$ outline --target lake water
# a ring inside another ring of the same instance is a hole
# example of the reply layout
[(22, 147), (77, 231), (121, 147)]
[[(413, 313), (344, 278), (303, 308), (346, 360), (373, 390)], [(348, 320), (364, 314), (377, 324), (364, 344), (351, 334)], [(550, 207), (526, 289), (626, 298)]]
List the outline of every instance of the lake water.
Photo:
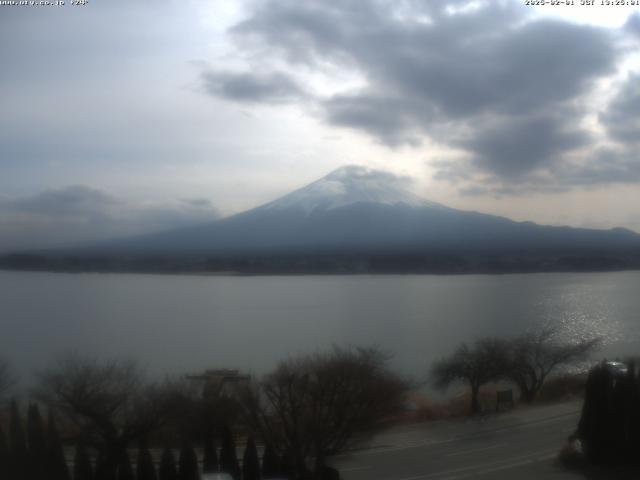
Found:
[(8, 356), (22, 377), (47, 366), (57, 354), (70, 349), (102, 356), (135, 357), (153, 373), (195, 372), (207, 368), (235, 367), (254, 373), (266, 372), (285, 356), (340, 345), (380, 345), (394, 355), (394, 367), (408, 374), (423, 378), (433, 360), (451, 352), (459, 342), (487, 335), (514, 335), (548, 322), (563, 327), (571, 337), (602, 335), (607, 340), (600, 357), (640, 353), (640, 272), (581, 274), (471, 275), (459, 276), (404, 275), (376, 276), (172, 276), (168, 275), (23, 273), (0, 271), (0, 355)]

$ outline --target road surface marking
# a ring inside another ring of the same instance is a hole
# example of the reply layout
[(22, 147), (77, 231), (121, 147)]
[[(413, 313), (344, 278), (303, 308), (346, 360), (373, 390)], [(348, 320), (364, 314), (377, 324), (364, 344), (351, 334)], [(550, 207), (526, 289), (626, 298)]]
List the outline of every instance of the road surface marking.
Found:
[(359, 466), (357, 467), (353, 467), (343, 468), (339, 468), (340, 472), (348, 472), (364, 470), (373, 468), (370, 466)]
[(502, 433), (510, 431), (518, 431), (538, 426), (542, 424), (551, 423), (563, 420), (566, 417), (576, 415), (580, 412), (570, 412), (572, 413), (563, 414), (532, 422), (521, 424), (505, 426), (469, 434), (465, 434), (441, 440), (436, 440), (432, 439), (419, 442), (418, 441), (394, 446), (392, 445), (385, 445), (380, 448), (375, 447), (361, 450), (338, 456), (336, 458), (351, 456), (351, 457), (385, 453), (430, 446), (447, 444), (463, 440), (483, 437), (498, 433)]
[(555, 453), (550, 454), (526, 460), (515, 462), (510, 463), (493, 468), (485, 469), (456, 478), (463, 478), (468, 477), (472, 475), (477, 476), (504, 470), (515, 468), (522, 466), (540, 462), (554, 458), (557, 454)]
[(450, 479), (460, 478), (477, 474), (479, 470), (488, 473), (502, 469), (515, 468), (515, 467), (544, 460), (552, 457), (556, 454), (555, 450), (545, 450), (519, 456), (508, 459), (491, 462), (455, 469), (436, 472), (397, 479), (392, 480), (424, 480), (433, 478)]
[(499, 443), (501, 444), (497, 444), (489, 446), (478, 448), (469, 449), (455, 452), (453, 453), (445, 454), (446, 457), (450, 457), (463, 455), (472, 453), (479, 452), (496, 448), (502, 447), (508, 445), (505, 443)]

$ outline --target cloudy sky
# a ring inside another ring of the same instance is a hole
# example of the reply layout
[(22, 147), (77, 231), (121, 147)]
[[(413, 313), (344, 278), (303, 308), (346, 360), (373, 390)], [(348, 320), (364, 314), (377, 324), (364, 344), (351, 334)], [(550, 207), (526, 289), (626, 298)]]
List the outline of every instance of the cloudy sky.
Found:
[(232, 214), (270, 200), (346, 164), (363, 165), (415, 178), (413, 189), (422, 196), (455, 207), (506, 215), (514, 219), (581, 226), (640, 228), (640, 8), (615, 6), (529, 7), (524, 1), (410, 0), (212, 0), (91, 0), (84, 6), (0, 6), (0, 249), (76, 241), (169, 228)]

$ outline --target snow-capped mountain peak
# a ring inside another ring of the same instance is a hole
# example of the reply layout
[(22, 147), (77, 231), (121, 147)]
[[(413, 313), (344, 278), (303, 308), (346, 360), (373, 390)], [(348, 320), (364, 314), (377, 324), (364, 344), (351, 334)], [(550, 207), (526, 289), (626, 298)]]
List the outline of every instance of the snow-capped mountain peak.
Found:
[(421, 198), (408, 189), (409, 180), (385, 171), (371, 169), (363, 166), (349, 165), (335, 170), (324, 177), (302, 188), (280, 198), (264, 206), (267, 210), (290, 210), (295, 209), (302, 210), (307, 214), (318, 211), (326, 211), (358, 203), (397, 205), (416, 207), (445, 208), (441, 205)]

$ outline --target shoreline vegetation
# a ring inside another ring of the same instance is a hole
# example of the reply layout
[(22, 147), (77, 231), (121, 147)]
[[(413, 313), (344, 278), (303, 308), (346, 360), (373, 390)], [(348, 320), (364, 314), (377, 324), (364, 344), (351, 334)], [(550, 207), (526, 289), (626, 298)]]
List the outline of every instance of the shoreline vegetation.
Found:
[(137, 273), (160, 274), (235, 275), (241, 276), (282, 275), (426, 274), (445, 275), (531, 273), (580, 273), (640, 270), (640, 251), (625, 251), (610, 253), (590, 251), (575, 252), (533, 252), (456, 254), (444, 252), (429, 254), (393, 254), (389, 253), (353, 254), (297, 254), (229, 255), (222, 256), (208, 255), (136, 255), (65, 253), (17, 253), (0, 255), (0, 270), (17, 271), (36, 271), (70, 273)]

